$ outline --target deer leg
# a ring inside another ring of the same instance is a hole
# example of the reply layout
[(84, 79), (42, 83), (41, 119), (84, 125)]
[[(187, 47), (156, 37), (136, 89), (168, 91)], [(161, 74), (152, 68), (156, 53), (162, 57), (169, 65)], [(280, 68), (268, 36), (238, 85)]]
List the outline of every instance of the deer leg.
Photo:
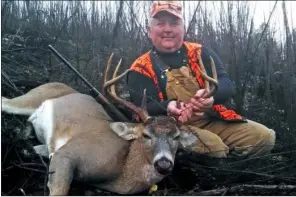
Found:
[(49, 172), (48, 185), (50, 191), (50, 195), (53, 196), (63, 196), (68, 195), (68, 192), (70, 188), (71, 183), (73, 179), (73, 175), (74, 171), (73, 162), (69, 157), (58, 153), (55, 153), (51, 160), (49, 168)]

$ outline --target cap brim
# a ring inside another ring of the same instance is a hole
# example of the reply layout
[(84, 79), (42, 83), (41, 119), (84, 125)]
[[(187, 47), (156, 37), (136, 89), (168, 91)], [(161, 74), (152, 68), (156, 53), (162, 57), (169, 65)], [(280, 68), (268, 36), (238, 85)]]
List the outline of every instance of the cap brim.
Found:
[(154, 13), (151, 17), (154, 17), (158, 14), (162, 12), (166, 12), (177, 17), (178, 18), (182, 19), (184, 17), (180, 14), (176, 14), (176, 13), (169, 10), (161, 10), (159, 11)]

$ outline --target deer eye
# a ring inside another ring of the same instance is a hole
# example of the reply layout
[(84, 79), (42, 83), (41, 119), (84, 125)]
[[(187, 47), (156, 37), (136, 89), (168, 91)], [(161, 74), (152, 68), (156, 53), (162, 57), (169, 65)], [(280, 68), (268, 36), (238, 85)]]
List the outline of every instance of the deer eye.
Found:
[(180, 133), (179, 133), (173, 136), (175, 137), (172, 139), (177, 141), (180, 140)]
[(151, 140), (151, 136), (145, 133), (142, 134), (142, 135), (145, 141), (146, 140)]

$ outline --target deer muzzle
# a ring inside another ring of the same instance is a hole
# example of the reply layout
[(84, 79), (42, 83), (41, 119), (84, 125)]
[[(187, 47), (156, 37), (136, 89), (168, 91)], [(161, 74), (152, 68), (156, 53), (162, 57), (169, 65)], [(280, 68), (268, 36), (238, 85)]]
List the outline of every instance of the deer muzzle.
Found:
[(174, 165), (172, 161), (165, 157), (161, 157), (161, 158), (155, 161), (154, 164), (155, 169), (161, 174), (164, 175), (166, 175), (172, 172)]

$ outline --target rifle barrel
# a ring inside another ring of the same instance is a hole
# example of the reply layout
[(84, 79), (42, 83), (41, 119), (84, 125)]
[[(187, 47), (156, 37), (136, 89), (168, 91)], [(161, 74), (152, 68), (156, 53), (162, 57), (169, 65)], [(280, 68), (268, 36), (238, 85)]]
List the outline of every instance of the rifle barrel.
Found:
[(112, 112), (116, 114), (117, 118), (121, 121), (129, 122), (127, 121), (129, 121), (124, 114), (123, 114), (112, 104), (91, 84), (86, 78), (82, 75), (64, 58), (55, 48), (50, 45), (48, 46), (55, 55), (65, 64), (76, 74), (85, 82), (87, 86), (91, 89), (92, 93), (94, 93), (98, 96), (99, 102), (103, 102), (103, 103), (107, 104), (107, 105)]

